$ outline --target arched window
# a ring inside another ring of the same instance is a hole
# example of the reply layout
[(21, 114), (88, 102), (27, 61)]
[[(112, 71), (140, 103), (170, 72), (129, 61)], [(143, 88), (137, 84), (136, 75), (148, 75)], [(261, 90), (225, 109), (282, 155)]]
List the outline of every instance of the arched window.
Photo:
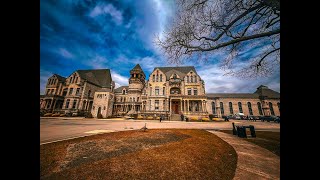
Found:
[(160, 74), (160, 82), (162, 82), (162, 74)]
[(269, 106), (271, 114), (271, 115), (275, 115), (273, 108), (273, 106), (271, 102), (269, 102)]
[(277, 105), (280, 113), (280, 102), (277, 103)]
[(259, 115), (263, 115), (261, 104), (259, 101), (257, 104), (258, 105)]
[(213, 114), (216, 114), (216, 109), (215, 102), (212, 102), (212, 110)]
[(230, 114), (233, 114), (233, 109), (232, 102), (229, 102), (229, 108)]
[(238, 102), (239, 112), (242, 113), (243, 113), (242, 104), (241, 102)]
[(156, 82), (158, 82), (158, 73), (156, 76)]
[(137, 102), (139, 102), (139, 97), (137, 97)]
[(220, 104), (221, 114), (224, 115), (224, 111), (223, 102), (220, 102)]
[(187, 76), (187, 83), (189, 83), (189, 76)]
[(153, 75), (153, 82), (155, 82), (155, 75)]
[(195, 74), (194, 79), (195, 83), (197, 83), (197, 76)]
[(72, 82), (73, 76), (72, 78), (71, 76), (70, 81), (70, 85)]
[(124, 96), (125, 92), (125, 89), (123, 89), (122, 93)]
[(251, 103), (249, 101), (247, 104), (248, 106), (250, 116), (251, 115), (253, 115)]
[(165, 87), (163, 87), (163, 95), (165, 95)]
[(190, 76), (191, 79), (191, 83), (193, 83), (193, 76)]

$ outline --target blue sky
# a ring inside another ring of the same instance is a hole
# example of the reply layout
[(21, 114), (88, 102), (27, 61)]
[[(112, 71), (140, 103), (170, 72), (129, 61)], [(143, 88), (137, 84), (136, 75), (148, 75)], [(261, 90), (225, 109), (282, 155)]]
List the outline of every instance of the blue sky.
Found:
[[(111, 69), (112, 77), (117, 86), (128, 85), (129, 72), (138, 62), (148, 77), (155, 66), (175, 66), (175, 64), (169, 64), (166, 59), (154, 43), (155, 35), (163, 32), (170, 22), (173, 16), (175, 7), (172, 0), (121, 0), (105, 1), (99, 0), (95, 1), (91, 0), (40, 0), (40, 94), (44, 93), (46, 83), (48, 78), (54, 73), (67, 77), (73, 72), (78, 69), (96, 69), (107, 68)], [(238, 79), (236, 77), (224, 76), (224, 71), (220, 69), (218, 62), (225, 56), (222, 52), (216, 54), (206, 62), (186, 62), (180, 65), (190, 65), (195, 66), (198, 73), (205, 81), (206, 87), (206, 92), (216, 93), (227, 92), (254, 92), (259, 85), (266, 85), (275, 90), (280, 92), (280, 76), (278, 71), (270, 77), (256, 79), (252, 80)], [(251, 52), (245, 52), (244, 56), (249, 53)], [(237, 66), (242, 66), (240, 62)]]

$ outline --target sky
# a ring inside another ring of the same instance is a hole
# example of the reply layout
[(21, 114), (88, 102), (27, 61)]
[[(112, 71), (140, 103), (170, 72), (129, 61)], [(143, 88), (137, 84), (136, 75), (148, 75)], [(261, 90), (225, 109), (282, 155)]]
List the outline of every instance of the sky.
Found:
[[(135, 65), (139, 63), (148, 78), (154, 67), (163, 66), (176, 66), (178, 65), (168, 63), (165, 57), (154, 43), (155, 35), (159, 34), (161, 38), (163, 32), (169, 25), (174, 14), (175, 6), (173, 0), (40, 0), (40, 94), (44, 94), (45, 88), (48, 78), (55, 74), (67, 77), (77, 70), (82, 69), (110, 69), (113, 81), (115, 81), (117, 87), (124, 85), (128, 85), (129, 72)], [(219, 62), (226, 55), (222, 52), (214, 55), (206, 62), (200, 62), (188, 61), (178, 66), (195, 66), (197, 72), (205, 82), (206, 93), (253, 93), (259, 85), (265, 85), (274, 90), (280, 92), (280, 72), (278, 71), (269, 77), (253, 79), (240, 79), (236, 77), (228, 76), (224, 76), (225, 72), (219, 67)], [(242, 67), (241, 62), (236, 65)]]

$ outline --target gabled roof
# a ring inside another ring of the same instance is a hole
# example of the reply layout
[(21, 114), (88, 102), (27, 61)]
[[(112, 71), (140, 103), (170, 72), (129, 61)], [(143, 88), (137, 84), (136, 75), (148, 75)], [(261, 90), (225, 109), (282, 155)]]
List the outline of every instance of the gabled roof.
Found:
[(255, 92), (257, 94), (260, 96), (263, 96), (267, 98), (280, 98), (280, 93), (268, 88), (267, 86), (261, 85), (260, 85)]
[(195, 66), (182, 66), (180, 67), (155, 67), (153, 71), (156, 71), (154, 70), (158, 69), (164, 73), (165, 73), (165, 74), (167, 78), (165, 79), (169, 80), (169, 79), (173, 72), (174, 72), (183, 79), (185, 75), (191, 71), (194, 71), (192, 72), (197, 73), (194, 67)]
[(122, 93), (123, 88), (127, 89), (125, 90), (128, 91), (128, 87), (130, 86), (121, 86), (117, 88), (114, 90), (116, 93)]
[(209, 98), (213, 98), (217, 97), (222, 98), (259, 98), (259, 95), (258, 94), (250, 93), (208, 93), (205, 95)]
[(138, 64), (131, 70), (142, 70), (141, 66)]
[(57, 74), (53, 74), (53, 76), (56, 76), (59, 81), (63, 81), (63, 83), (66, 79), (66, 78), (61, 76)]
[(111, 88), (112, 77), (111, 76), (110, 69), (98, 69), (94, 70), (78, 70), (76, 71), (82, 79), (87, 80), (87, 81), (97, 85), (101, 87)]

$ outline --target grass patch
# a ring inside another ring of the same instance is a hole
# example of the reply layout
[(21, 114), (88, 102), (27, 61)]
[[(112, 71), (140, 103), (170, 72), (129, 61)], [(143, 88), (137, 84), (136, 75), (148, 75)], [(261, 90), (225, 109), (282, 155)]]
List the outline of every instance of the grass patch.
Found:
[(139, 131), (127, 131), (102, 134), (75, 139), (43, 145), (40, 146), (40, 175), (41, 179), (233, 179), (237, 163), (237, 155), (234, 149), (228, 144), (215, 135), (204, 130), (158, 129), (153, 129), (145, 132)]
[[(256, 138), (242, 138), (245, 140), (255, 144), (272, 152), (280, 157), (280, 132), (259, 131), (258, 131), (256, 131)], [(221, 130), (221, 132), (232, 134), (232, 130)]]

